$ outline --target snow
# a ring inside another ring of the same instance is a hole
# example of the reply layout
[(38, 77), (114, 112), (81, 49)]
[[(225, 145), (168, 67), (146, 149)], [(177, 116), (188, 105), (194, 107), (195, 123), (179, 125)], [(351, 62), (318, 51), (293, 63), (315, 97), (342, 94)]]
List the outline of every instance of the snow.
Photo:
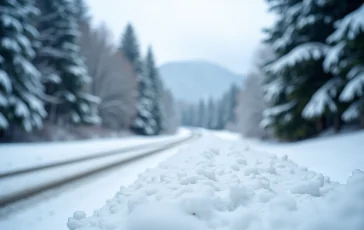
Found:
[(12, 86), (11, 82), (7, 73), (2, 70), (0, 70), (0, 83), (1, 87), (6, 91), (4, 92), (8, 92), (8, 93), (12, 91)]
[(343, 81), (339, 78), (333, 78), (325, 83), (321, 88), (314, 93), (311, 99), (305, 107), (302, 112), (302, 116), (305, 118), (310, 118), (319, 117), (323, 114), (325, 113), (326, 109), (327, 109), (332, 112), (336, 112), (337, 111), (337, 107), (335, 102), (334, 102), (333, 98), (335, 98), (339, 92), (339, 87), (342, 85)]
[(76, 102), (77, 99), (75, 95), (71, 92), (67, 91), (63, 91), (63, 93), (62, 93), (65, 99), (69, 102)]
[(5, 27), (13, 27), (15, 28), (17, 32), (22, 32), (23, 28), (20, 22), (15, 18), (7, 14), (1, 14), (0, 16), (0, 20)]
[[(359, 170), (351, 169), (352, 173), (345, 180), (342, 184), (333, 181), (327, 176), (299, 166), (286, 156), (280, 157), (250, 148), (246, 143), (235, 141), (227, 141), (212, 135), (205, 134), (202, 138), (181, 149), (179, 153), (173, 156), (153, 169), (149, 169), (140, 175), (134, 183), (127, 187), (121, 187), (112, 199), (108, 200), (106, 204), (89, 216), (81, 212), (75, 212), (68, 220), (68, 229), (73, 230), (99, 230), (103, 229), (114, 230), (165, 230), (230, 229), (234, 230), (277, 229), (319, 230), (340, 229), (360, 230), (364, 228), (364, 221), (362, 217), (364, 212), (364, 172)], [(98, 193), (97, 189), (91, 192)]]
[(348, 78), (351, 79), (346, 85), (343, 90), (340, 96), (340, 100), (345, 102), (349, 101), (353, 99), (357, 96), (359, 96), (359, 97), (363, 95), (364, 85), (364, 67), (360, 66), (360, 67), (353, 68), (348, 74)]
[(76, 175), (80, 175), (93, 169), (98, 168), (109, 165), (115, 162), (120, 162), (134, 157), (142, 154), (147, 151), (151, 151), (164, 145), (168, 143), (172, 143), (181, 138), (172, 138), (172, 137), (162, 143), (157, 143), (150, 146), (141, 150), (137, 150), (126, 152), (122, 154), (111, 155), (101, 158), (92, 159), (74, 164), (58, 166), (57, 168), (51, 168), (40, 171), (24, 174), (19, 176), (2, 179), (0, 182), (0, 187), (3, 188), (0, 192), (0, 199), (8, 196), (12, 194), (16, 194), (22, 191), (30, 189), (37, 186), (69, 178)]
[(273, 102), (277, 100), (280, 95), (284, 92), (285, 88), (282, 80), (280, 79), (278, 79), (265, 85), (264, 86), (264, 100), (267, 102)]
[(324, 174), (334, 180), (344, 183), (354, 169), (360, 169), (364, 171), (364, 155), (361, 147), (364, 139), (364, 131), (356, 131), (358, 132), (344, 133), (333, 136), (320, 137), (294, 143), (284, 143), (266, 142), (250, 139), (242, 139), (241, 141), (245, 143), (250, 147), (259, 150), (275, 154), (278, 156), (282, 156), (286, 155), (295, 162), (303, 166)]
[(349, 107), (342, 115), (343, 120), (346, 121), (350, 121), (355, 119), (359, 117), (360, 114), (359, 109), (359, 101), (357, 102), (352, 103)]
[(20, 52), (20, 47), (18, 43), (14, 40), (7, 37), (3, 37), (2, 39), (1, 37), (1, 45), (5, 48), (12, 51), (12, 52), (16, 52), (16, 53)]
[(40, 76), (40, 72), (35, 68), (35, 66), (22, 56), (16, 56), (14, 59), (14, 64), (22, 68), (19, 68), (24, 72), (20, 72), (23, 74), (32, 75), (33, 78), (38, 78)]
[(342, 40), (346, 38), (350, 40), (355, 40), (357, 36), (359, 36), (364, 30), (364, 3), (362, 6), (353, 12), (344, 17), (344, 18), (337, 23), (337, 28), (335, 31), (328, 39), (329, 42), (336, 42)]
[(101, 99), (99, 97), (89, 94), (81, 92), (78, 95), (79, 97), (84, 99), (95, 104), (99, 104), (101, 101)]
[[(272, 46), (274, 50), (278, 50), (282, 49), (287, 46), (291, 44), (292, 42), (292, 41), (291, 37), (295, 29), (291, 26), (289, 26), (285, 31), (285, 33), (278, 39), (272, 44)], [(292, 10), (296, 8), (292, 7)], [(300, 5), (302, 4), (298, 4), (296, 5)]]
[[(67, 219), (71, 213), (75, 212), (73, 216), (77, 219), (81, 219), (86, 214), (90, 215), (96, 209), (104, 205), (106, 200), (112, 198), (119, 189), (121, 185), (125, 186), (129, 185), (138, 178), (138, 174), (141, 173), (148, 168), (152, 168), (168, 157), (174, 155), (180, 147), (148, 156), (144, 157), (137, 161), (123, 165), (119, 168), (100, 174), (88, 179), (69, 185), (58, 190), (52, 191), (41, 196), (33, 201), (29, 201), (29, 204), (26, 203), (13, 212), (5, 216), (0, 216), (0, 229), (23, 230), (67, 230)], [(84, 211), (77, 211), (78, 208)]]
[(290, 67), (294, 66), (299, 63), (304, 61), (311, 60), (317, 60), (323, 58), (327, 53), (329, 49), (330, 48), (326, 45), (321, 43), (314, 42), (310, 42), (312, 43), (307, 43), (300, 45), (296, 47), (290, 52), (276, 61), (272, 63), (269, 64), (265, 67), (266, 71), (270, 72), (274, 74), (278, 74), (284, 72), (284, 69)]
[(265, 109), (263, 113), (264, 117), (275, 116), (276, 116), (282, 113), (291, 109), (296, 105), (296, 101), (291, 101), (291, 102), (284, 104), (276, 106), (266, 109)]
[(30, 114), (29, 110), (25, 103), (23, 101), (17, 100), (16, 99), (15, 108), (15, 114), (17, 117), (21, 117), (25, 118), (29, 116)]
[(342, 54), (344, 50), (345, 44), (344, 42), (341, 42), (336, 45), (330, 48), (328, 53), (323, 63), (324, 70), (327, 72), (338, 73), (340, 69), (338, 65), (339, 65)]
[(6, 129), (9, 125), (9, 124), (5, 116), (1, 113), (0, 114), (0, 126), (1, 128), (5, 128)]
[(81, 67), (74, 65), (75, 66), (70, 65), (72, 66), (68, 66), (66, 69), (70, 74), (77, 75), (77, 76), (86, 74), (87, 73), (85, 69)]
[(259, 126), (264, 129), (265, 129), (267, 128), (273, 124), (274, 124), (274, 120), (273, 122), (272, 118), (268, 117), (264, 117), (260, 123), (259, 122)]
[(163, 141), (170, 140), (174, 140), (184, 138), (190, 135), (190, 131), (186, 129), (180, 129), (177, 135), (173, 136), (143, 137), (135, 136), (137, 137), (130, 137), (109, 139), (64, 142), (54, 143), (9, 144), (0, 145), (1, 160), (0, 163), (0, 173), (5, 173), (11, 171), (65, 161), (98, 154), (120, 149)]
[(46, 115), (46, 109), (45, 111), (44, 106), (41, 100), (33, 95), (29, 93), (23, 92), (22, 92), (24, 100), (28, 103), (31, 109), (38, 112), (42, 117), (45, 117)]
[(18, 34), (16, 37), (17, 40), (20, 45), (21, 43), (21, 45), (25, 51), (26, 55), (30, 55), (28, 56), (32, 58), (35, 56), (35, 51), (33, 50), (32, 45), (27, 37), (22, 34)]

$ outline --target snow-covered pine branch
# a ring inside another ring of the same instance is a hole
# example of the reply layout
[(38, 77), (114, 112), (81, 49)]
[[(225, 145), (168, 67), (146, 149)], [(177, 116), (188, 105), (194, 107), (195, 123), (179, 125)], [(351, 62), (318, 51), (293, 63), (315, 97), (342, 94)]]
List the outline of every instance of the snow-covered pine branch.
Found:
[(284, 72), (286, 68), (293, 67), (301, 62), (305, 61), (314, 60), (318, 60), (325, 57), (329, 49), (329, 47), (322, 43), (313, 42), (309, 43), (306, 43), (298, 46), (293, 49), (292, 51), (273, 62), (264, 67), (265, 70), (270, 73), (275, 74), (280, 74)]
[(337, 112), (337, 106), (334, 100), (335, 97), (340, 93), (339, 89), (343, 84), (344, 83), (342, 79), (338, 78), (333, 78), (324, 84), (320, 89), (315, 92), (311, 98), (311, 99), (305, 107), (302, 112), (302, 116), (305, 118), (309, 119), (316, 118), (322, 116), (325, 112), (327, 110), (331, 112)]
[(337, 42), (346, 38), (353, 40), (360, 34), (364, 32), (364, 4), (356, 10), (344, 17), (342, 20), (338, 21), (336, 27), (337, 27), (336, 31), (326, 40), (331, 43)]

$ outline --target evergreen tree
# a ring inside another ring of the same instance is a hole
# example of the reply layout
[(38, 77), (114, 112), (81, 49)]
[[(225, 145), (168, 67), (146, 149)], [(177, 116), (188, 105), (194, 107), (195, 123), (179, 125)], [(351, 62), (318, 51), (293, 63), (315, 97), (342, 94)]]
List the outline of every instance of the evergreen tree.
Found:
[(28, 131), (42, 126), (43, 119), (46, 115), (43, 104), (39, 97), (42, 93), (43, 89), (41, 82), (40, 74), (32, 63), (35, 53), (33, 49), (34, 43), (34, 39), (38, 33), (31, 23), (38, 12), (34, 6), (33, 0), (4, 0), (0, 2), (0, 97), (0, 131), (6, 131), (12, 123), (23, 128)]
[(80, 54), (80, 49), (78, 43), (79, 34), (77, 22), (75, 15), (75, 7), (74, 3), (67, 0), (42, 1), (42, 15), (38, 23), (41, 46), (39, 47), (37, 59), (44, 77), (47, 94), (57, 99), (57, 104), (53, 103), (47, 106), (53, 116), (77, 123), (89, 123), (94, 124), (100, 121), (95, 109), (95, 104), (99, 102), (97, 98), (84, 92), (84, 88), (90, 81), (83, 59)]
[(156, 76), (155, 69), (149, 67), (154, 66), (154, 61), (153, 57), (152, 52), (148, 52), (146, 59), (144, 68), (142, 74), (139, 75), (138, 88), (139, 95), (137, 109), (137, 113), (136, 118), (131, 128), (135, 132), (142, 135), (157, 135), (160, 123), (155, 119), (160, 115), (160, 111), (156, 103), (156, 83), (153, 78)]
[(212, 129), (216, 129), (218, 125), (218, 119), (219, 121), (218, 114), (219, 114), (218, 110), (218, 106), (217, 106), (212, 98), (211, 97), (208, 101), (208, 119), (207, 128)]
[(121, 49), (123, 53), (133, 66), (135, 70), (138, 74), (141, 74), (142, 70), (142, 66), (140, 54), (140, 49), (137, 37), (134, 30), (133, 26), (129, 23), (130, 24), (127, 24), (126, 28), (122, 36), (120, 49)]
[(152, 98), (153, 107), (152, 111), (153, 119), (156, 123), (156, 125), (154, 133), (157, 134), (161, 132), (164, 128), (165, 126), (164, 122), (165, 118), (163, 116), (163, 91), (164, 91), (161, 79), (160, 78), (158, 70), (156, 66), (155, 61), (154, 55), (151, 47), (149, 47), (147, 52), (147, 56), (145, 62), (145, 74), (148, 79), (150, 79), (151, 84)]
[(75, 15), (78, 22), (79, 23), (86, 23), (88, 24), (91, 18), (89, 14), (88, 6), (86, 5), (85, 0), (74, 0), (75, 10)]
[(324, 118), (328, 116), (333, 117), (340, 118), (340, 110), (337, 100), (341, 85), (341, 81), (330, 73), (326, 73), (323, 68), (323, 62), (329, 47), (325, 44), (327, 37), (333, 32), (334, 28), (333, 18), (338, 15), (334, 1), (308, 1), (286, 0), (267, 0), (271, 5), (271, 10), (276, 12), (279, 18), (275, 25), (271, 29), (267, 30), (269, 37), (267, 41), (273, 48), (278, 58), (279, 59), (266, 66), (267, 75), (266, 84), (266, 88), (271, 108), (265, 112), (266, 124), (271, 126), (275, 131), (276, 135), (284, 139), (298, 139), (310, 136), (323, 129)]
[(234, 84), (230, 87), (229, 94), (230, 99), (229, 101), (229, 105), (230, 109), (228, 121), (230, 123), (236, 123), (236, 115), (235, 110), (238, 105), (238, 101), (239, 87)]
[(201, 100), (200, 101), (198, 105), (198, 117), (199, 115), (198, 123), (199, 127), (201, 127), (206, 128), (207, 126), (207, 115), (206, 117), (207, 112), (206, 109), (207, 111), (204, 100), (203, 99)]
[(359, 120), (363, 129), (364, 127), (364, 47), (364, 22), (363, 18), (364, 12), (364, 1), (343, 1), (341, 9), (345, 10), (346, 16), (336, 21), (337, 27), (335, 31), (327, 40), (329, 43), (334, 45), (330, 50), (324, 64), (326, 70), (337, 76), (345, 76), (342, 80), (344, 87), (342, 92), (339, 98), (342, 103), (348, 103), (348, 106), (343, 114), (342, 118), (346, 121)]

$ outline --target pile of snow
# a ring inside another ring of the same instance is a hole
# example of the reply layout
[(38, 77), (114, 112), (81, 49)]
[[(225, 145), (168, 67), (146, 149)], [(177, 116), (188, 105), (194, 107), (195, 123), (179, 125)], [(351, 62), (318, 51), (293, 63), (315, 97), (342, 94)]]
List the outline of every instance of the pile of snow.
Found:
[(206, 136), (181, 150), (180, 153), (160, 164), (157, 168), (148, 170), (144, 173), (129, 187), (121, 187), (113, 199), (107, 201), (106, 205), (89, 217), (83, 212), (76, 212), (69, 219), (67, 224), (70, 230), (99, 230), (103, 229), (114, 230), (202, 230), (206, 229), (253, 230), (275, 229), (322, 230), (341, 229), (360, 230), (364, 229), (364, 172), (358, 170), (354, 171), (345, 184), (339, 184), (320, 174), (299, 166), (290, 160), (287, 156), (279, 157), (250, 149), (246, 145), (220, 139), (215, 136)]

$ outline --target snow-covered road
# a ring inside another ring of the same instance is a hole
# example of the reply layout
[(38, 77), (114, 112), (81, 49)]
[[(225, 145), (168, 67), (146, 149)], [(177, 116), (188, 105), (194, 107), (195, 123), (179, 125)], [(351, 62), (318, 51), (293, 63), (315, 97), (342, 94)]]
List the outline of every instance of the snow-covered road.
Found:
[(186, 137), (190, 134), (189, 130), (181, 128), (177, 134), (173, 136), (165, 135), (154, 137), (134, 137), (136, 136), (129, 137), (109, 139), (88, 140), (50, 143), (35, 143), (13, 144), (6, 144), (0, 145), (0, 174), (21, 169), (44, 165), (85, 157), (119, 149), (132, 147), (159, 142), (161, 143), (167, 140), (171, 140)]
[(47, 192), (41, 197), (37, 197), (35, 201), (31, 200), (29, 204), (20, 204), (24, 206), (16, 207), (17, 210), (0, 218), (0, 229), (13, 230), (66, 230), (67, 217), (76, 210), (83, 210), (90, 214), (99, 207), (105, 204), (105, 200), (111, 198), (122, 185), (127, 186), (137, 179), (138, 175), (143, 172), (147, 168), (152, 168), (170, 156), (175, 154), (179, 147), (173, 149), (148, 156), (132, 163), (128, 163), (116, 169), (73, 183), (56, 190)]

